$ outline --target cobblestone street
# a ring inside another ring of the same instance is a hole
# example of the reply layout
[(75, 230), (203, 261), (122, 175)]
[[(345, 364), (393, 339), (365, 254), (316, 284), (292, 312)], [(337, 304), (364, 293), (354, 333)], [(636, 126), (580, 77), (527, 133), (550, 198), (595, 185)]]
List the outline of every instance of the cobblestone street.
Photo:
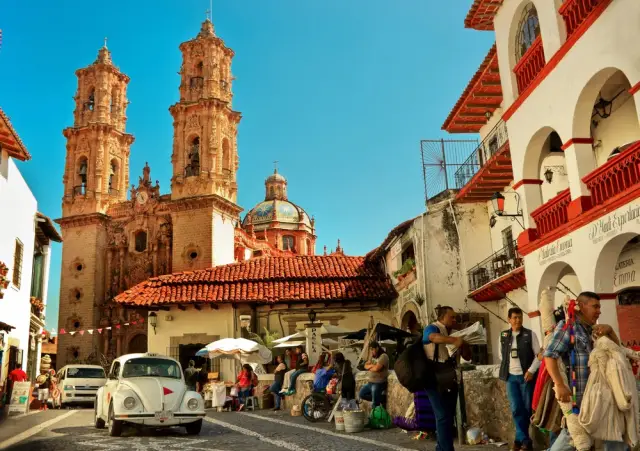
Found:
[[(244, 449), (272, 451), (285, 449), (294, 451), (331, 450), (388, 450), (403, 451), (435, 449), (435, 441), (411, 441), (411, 436), (396, 429), (381, 431), (368, 430), (359, 434), (346, 434), (335, 431), (331, 423), (312, 424), (300, 417), (292, 417), (285, 413), (265, 411), (253, 413), (209, 413), (200, 436), (186, 436), (183, 429), (173, 429), (169, 431), (136, 430), (128, 428), (121, 438), (109, 437), (107, 430), (98, 430), (93, 427), (93, 411), (89, 409), (78, 410), (41, 412), (7, 419), (0, 427), (0, 449), (9, 449), (13, 451), (53, 450), (129, 450), (133, 451), (152, 450), (164, 451), (177, 450), (198, 450), (223, 451)], [(475, 448), (465, 447), (470, 451)]]

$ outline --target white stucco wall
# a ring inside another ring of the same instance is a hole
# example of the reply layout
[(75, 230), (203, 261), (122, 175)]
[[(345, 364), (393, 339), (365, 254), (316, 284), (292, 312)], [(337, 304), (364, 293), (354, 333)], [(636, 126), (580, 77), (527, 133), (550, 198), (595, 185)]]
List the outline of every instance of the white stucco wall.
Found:
[[(37, 203), (14, 161), (9, 158), (5, 150), (2, 154), (0, 166), (0, 209), (2, 219), (0, 223), (0, 261), (4, 262), (9, 268), (8, 278), (12, 281), (16, 238), (23, 243), (23, 256), (21, 281), (19, 289), (11, 283), (4, 293), (4, 298), (0, 300), (0, 320), (16, 328), (8, 335), (9, 339), (7, 345), (13, 345), (24, 351), (22, 366), (26, 372), (29, 346), (30, 304), (31, 276), (32, 270), (35, 234), (34, 221), (37, 210)], [(8, 353), (4, 353), (0, 384), (6, 376), (6, 366), (8, 362)]]
[(234, 262), (234, 231), (233, 220), (224, 217), (216, 212), (213, 217), (213, 256), (214, 266), (229, 264)]

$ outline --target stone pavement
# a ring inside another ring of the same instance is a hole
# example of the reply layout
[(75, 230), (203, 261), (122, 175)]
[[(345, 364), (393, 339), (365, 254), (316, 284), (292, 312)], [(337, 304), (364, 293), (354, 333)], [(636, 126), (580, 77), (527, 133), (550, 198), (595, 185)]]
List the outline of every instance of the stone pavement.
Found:
[[(367, 430), (358, 434), (348, 434), (335, 431), (333, 425), (326, 422), (311, 423), (300, 417), (292, 417), (287, 413), (281, 412), (261, 411), (241, 413), (208, 413), (200, 436), (187, 436), (181, 428), (164, 431), (126, 429), (123, 437), (111, 438), (106, 431), (93, 428), (93, 409), (43, 412), (6, 420), (0, 428), (0, 448), (15, 451), (65, 451), (71, 449), (81, 451), (119, 450), (136, 451), (152, 450), (165, 451), (175, 450), (186, 451), (194, 450), (227, 451), (235, 450), (294, 451), (336, 451), (340, 450), (367, 451), (389, 450), (398, 451), (435, 450), (434, 441), (413, 441), (411, 436), (395, 429), (381, 431)], [(464, 447), (464, 451), (487, 451), (493, 447)]]

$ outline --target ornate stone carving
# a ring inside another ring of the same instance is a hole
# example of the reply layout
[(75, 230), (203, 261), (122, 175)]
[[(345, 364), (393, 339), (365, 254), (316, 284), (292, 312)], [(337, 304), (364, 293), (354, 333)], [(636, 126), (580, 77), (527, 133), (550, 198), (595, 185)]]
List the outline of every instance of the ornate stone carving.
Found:
[(191, 130), (198, 129), (200, 128), (200, 124), (198, 115), (194, 114), (193, 114), (187, 117), (187, 129)]

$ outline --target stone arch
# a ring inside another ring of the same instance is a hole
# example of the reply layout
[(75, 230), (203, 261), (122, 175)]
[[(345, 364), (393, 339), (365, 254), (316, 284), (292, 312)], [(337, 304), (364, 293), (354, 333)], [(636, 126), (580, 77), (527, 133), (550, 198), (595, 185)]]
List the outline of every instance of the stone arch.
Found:
[[(400, 321), (400, 329), (405, 330), (412, 325), (410, 322), (412, 318), (415, 319), (415, 324), (412, 324), (417, 332), (418, 327), (422, 326), (422, 322), (420, 312), (420, 307), (413, 301), (407, 301), (403, 307), (399, 316)], [(411, 330), (413, 333), (414, 331), (412, 328)]]
[[(545, 268), (538, 284), (538, 291), (536, 294), (536, 302), (539, 302), (542, 290), (548, 287), (557, 287), (559, 283), (565, 276), (573, 274), (578, 278), (578, 283), (580, 286), (579, 291), (582, 291), (582, 281), (573, 267), (568, 263), (564, 261), (557, 261), (552, 263), (547, 267)], [(580, 293), (575, 292), (576, 295)]]
[(128, 342), (127, 347), (127, 354), (136, 353), (143, 353), (147, 352), (148, 346), (147, 335), (143, 333), (138, 333), (133, 336)]
[(540, 175), (540, 166), (546, 149), (549, 145), (549, 139), (552, 133), (557, 132), (561, 140), (566, 139), (551, 126), (544, 126), (535, 133), (531, 138), (526, 148), (521, 169), (522, 179), (539, 179)]
[[(596, 260), (596, 263), (591, 274), (593, 278), (594, 282), (595, 291), (599, 293), (613, 293), (617, 291), (614, 278), (617, 264), (621, 253), (629, 241), (639, 236), (640, 234), (633, 232), (627, 232), (618, 235), (610, 239), (602, 248)], [(592, 225), (594, 232), (597, 226), (597, 222)]]

